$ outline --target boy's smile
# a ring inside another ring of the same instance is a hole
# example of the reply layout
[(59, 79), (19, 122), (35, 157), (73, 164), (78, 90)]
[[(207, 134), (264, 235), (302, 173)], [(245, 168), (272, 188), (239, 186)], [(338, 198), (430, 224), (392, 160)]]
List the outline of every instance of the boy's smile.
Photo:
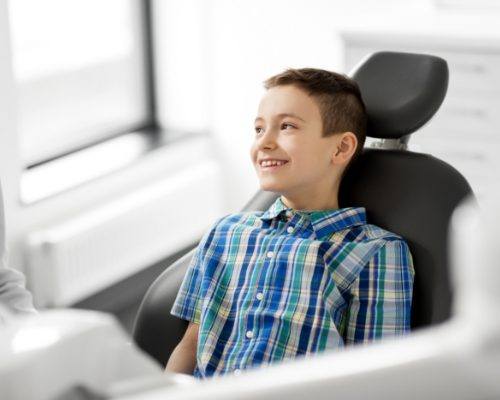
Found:
[(323, 126), (320, 110), (315, 100), (303, 90), (293, 85), (282, 85), (268, 89), (261, 100), (255, 122), (255, 138), (250, 150), (250, 155), (258, 176), (262, 190), (281, 193), (285, 197), (284, 201), (290, 206), (296, 209), (315, 209), (338, 208), (337, 194), (342, 165), (340, 161), (334, 161), (342, 135), (335, 135), (327, 137), (322, 136)]

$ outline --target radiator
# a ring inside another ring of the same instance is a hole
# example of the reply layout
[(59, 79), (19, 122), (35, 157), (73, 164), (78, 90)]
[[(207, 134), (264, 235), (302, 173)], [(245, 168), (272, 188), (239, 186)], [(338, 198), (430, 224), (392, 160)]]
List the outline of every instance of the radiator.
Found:
[(211, 160), (182, 170), (174, 176), (160, 180), (126, 196), (92, 210), (32, 233), (27, 237), (26, 248), (28, 279), (37, 307), (55, 307), (71, 305), (170, 255), (199, 238), (220, 215), (221, 194), (220, 173), (218, 165)]

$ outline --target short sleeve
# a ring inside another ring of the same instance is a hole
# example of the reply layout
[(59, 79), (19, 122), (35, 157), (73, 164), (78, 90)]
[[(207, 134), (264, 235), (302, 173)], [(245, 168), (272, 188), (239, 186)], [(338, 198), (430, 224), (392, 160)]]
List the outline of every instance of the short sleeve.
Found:
[(201, 307), (204, 295), (202, 291), (202, 283), (207, 255), (210, 250), (218, 223), (222, 220), (223, 217), (216, 221), (212, 227), (203, 236), (194, 253), (185, 275), (170, 313), (175, 316), (198, 324), (200, 323)]
[(351, 286), (350, 291), (351, 297), (344, 316), (341, 329), (345, 344), (362, 343), (393, 336), (403, 335), (410, 332), (412, 293), (413, 295), (414, 269), (412, 256), (406, 242), (402, 240), (392, 240), (387, 242), (374, 255)]

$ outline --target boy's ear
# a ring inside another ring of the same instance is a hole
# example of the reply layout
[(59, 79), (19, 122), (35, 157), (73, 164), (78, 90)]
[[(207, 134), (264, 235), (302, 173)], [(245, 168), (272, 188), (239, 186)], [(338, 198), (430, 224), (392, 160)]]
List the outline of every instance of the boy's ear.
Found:
[(339, 136), (339, 140), (337, 143), (335, 152), (332, 160), (334, 164), (343, 164), (349, 161), (356, 149), (358, 143), (357, 138), (354, 133), (350, 132), (344, 132)]

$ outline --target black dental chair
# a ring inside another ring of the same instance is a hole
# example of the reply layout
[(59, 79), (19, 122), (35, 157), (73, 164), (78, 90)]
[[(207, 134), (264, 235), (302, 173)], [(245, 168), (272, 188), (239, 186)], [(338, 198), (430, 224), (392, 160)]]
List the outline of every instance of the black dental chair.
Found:
[[(378, 148), (366, 148), (348, 170), (342, 182), (339, 195), (339, 207), (360, 206), (367, 208), (367, 221), (399, 234), (407, 240), (414, 260), (415, 274), (411, 324), (413, 330), (440, 323), (450, 318), (452, 310), (453, 290), (450, 280), (448, 246), (448, 227), (451, 215), (456, 206), (466, 197), (473, 195), (470, 185), (456, 169), (431, 155), (408, 151), (406, 147), (410, 135), (429, 121), (439, 108), (446, 94), (448, 83), (448, 68), (445, 60), (431, 55), (388, 52), (379, 52), (371, 55), (361, 62), (351, 75), (359, 84), (369, 117), (367, 136), (380, 139)], [(167, 363), (171, 353), (182, 337), (187, 326), (187, 322), (171, 315), (170, 311), (189, 263), (195, 250), (191, 250), (165, 270), (150, 287), (141, 304), (136, 318), (133, 335), (137, 345), (163, 365)], [(278, 194), (259, 190), (241, 211), (265, 210), (274, 202)]]

